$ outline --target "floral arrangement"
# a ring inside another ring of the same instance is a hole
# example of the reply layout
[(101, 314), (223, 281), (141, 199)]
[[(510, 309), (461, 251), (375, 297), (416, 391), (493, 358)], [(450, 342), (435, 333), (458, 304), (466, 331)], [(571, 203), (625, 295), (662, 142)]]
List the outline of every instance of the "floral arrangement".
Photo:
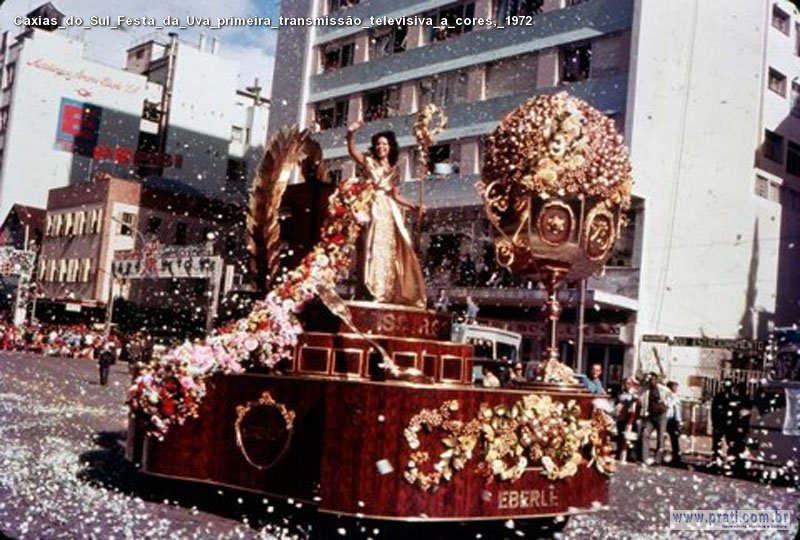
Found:
[(610, 415), (600, 409), (595, 409), (592, 414), (590, 439), (591, 445), (591, 459), (589, 463), (590, 466), (594, 465), (597, 470), (602, 473), (608, 475), (612, 473), (616, 470), (616, 462), (614, 457), (610, 434), (614, 426), (614, 422)]
[[(480, 426), (478, 420), (474, 419), (466, 423), (452, 419), (451, 415), (459, 409), (458, 400), (448, 400), (437, 409), (423, 409), (412, 418), (404, 432), (407, 443), (412, 452), (404, 476), (407, 482), (417, 486), (425, 492), (434, 490), (444, 480), (449, 482), (455, 471), (461, 470), (472, 457), (473, 451), (478, 441)], [(439, 455), (437, 461), (427, 473), (422, 467), (431, 461), (429, 451), (420, 450), (421, 445), (419, 436), (423, 429), (425, 433), (440, 432), (445, 435), (441, 440), (443, 450)]]
[(130, 387), (127, 401), (132, 411), (145, 421), (148, 434), (162, 439), (172, 425), (182, 425), (187, 418), (197, 417), (200, 403), (204, 397), (209, 378), (218, 373), (241, 373), (254, 364), (273, 368), (281, 360), (290, 358), (301, 329), (296, 315), (322, 289), (333, 290), (339, 277), (347, 273), (352, 253), (361, 228), (368, 220), (375, 189), (371, 182), (358, 178), (353, 178), (341, 183), (330, 197), (327, 216), (320, 241), (295, 269), (286, 272), (265, 299), (257, 303), (249, 315), (206, 339), (203, 343), (186, 343), (166, 353), (154, 365), (145, 368)]
[[(591, 420), (580, 419), (581, 407), (573, 400), (566, 402), (553, 401), (549, 395), (528, 394), (511, 406), (481, 404), (477, 417), (466, 421), (455, 420), (452, 415), (460, 408), (457, 400), (446, 401), (437, 409), (423, 409), (412, 418), (404, 432), (407, 444), (411, 452), (404, 475), (405, 480), (426, 492), (435, 491), (443, 481), (450, 481), (456, 471), (462, 470), (479, 448), (481, 462), (477, 466), (477, 471), (490, 481), (514, 481), (520, 478), (529, 467), (540, 466), (544, 475), (551, 480), (565, 479), (577, 474), (580, 465), (584, 464), (608, 475), (614, 471), (614, 463), (608, 438), (608, 416), (601, 410), (593, 411)], [(440, 435), (440, 452), (435, 463), (425, 471), (423, 466), (431, 461), (430, 451), (421, 448), (420, 433)]]
[(505, 117), (488, 141), (482, 178), (483, 188), (496, 181), (508, 188), (536, 194), (543, 198), (576, 194), (603, 197), (615, 204), (629, 205), (632, 172), (629, 159), (624, 147), (622, 137), (617, 133), (614, 122), (583, 101), (564, 92), (555, 94), (538, 96), (529, 100), (518, 109)]
[(570, 477), (577, 473), (582, 457), (581, 450), (589, 435), (586, 423), (580, 420), (580, 407), (573, 399), (567, 403), (555, 402), (547, 395), (529, 394), (509, 408), (501, 405), (493, 407), (483, 406), (479, 414), (483, 419), (482, 428), (486, 449), (484, 461), (478, 469), (491, 478), (495, 477), (501, 480), (515, 480), (520, 478), (529, 464), (540, 464), (546, 477), (552, 480)]

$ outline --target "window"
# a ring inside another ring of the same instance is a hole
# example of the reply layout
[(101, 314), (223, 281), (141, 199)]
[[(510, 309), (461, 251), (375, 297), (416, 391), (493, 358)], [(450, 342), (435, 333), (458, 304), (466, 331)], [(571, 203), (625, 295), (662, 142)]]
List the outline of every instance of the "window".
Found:
[(37, 277), (38, 281), (45, 281), (47, 266), (47, 261), (44, 259), (40, 259), (38, 267)]
[(342, 127), (346, 124), (347, 120), (348, 104), (348, 100), (341, 100), (332, 104), (320, 105), (316, 111), (316, 121), (319, 126), (320, 130), (332, 129)]
[(768, 199), (774, 202), (781, 203), (781, 195), (782, 189), (781, 184), (776, 181), (770, 181)]
[(6, 131), (8, 126), (9, 114), (9, 106), (4, 107), (0, 108), (0, 134)]
[(327, 177), (327, 182), (334, 184), (338, 184), (342, 179), (343, 173), (342, 169), (334, 169), (328, 170)]
[(123, 212), (122, 214), (120, 226), (120, 236), (133, 236), (133, 231), (135, 227), (135, 223), (136, 215), (132, 213)]
[(779, 30), (784, 34), (789, 35), (789, 31), (790, 19), (789, 15), (782, 10), (776, 5), (773, 5), (772, 16), (772, 26)]
[(354, 64), (354, 55), (355, 47), (354, 43), (327, 45), (321, 49), (322, 61), (322, 69), (323, 73), (329, 73)]
[(795, 26), (795, 54), (800, 56), (800, 23), (796, 23)]
[[(444, 144), (434, 145), (429, 148), (429, 160), (428, 165), (429, 173), (442, 174), (459, 174), (460, 145), (454, 143), (449, 144)], [(449, 170), (446, 168), (436, 167), (437, 164), (451, 164)], [(415, 152), (415, 165), (418, 161), (417, 156)]]
[(162, 223), (162, 219), (158, 217), (152, 216), (148, 219), (147, 227), (146, 230), (147, 234), (153, 235), (157, 235), (160, 229)]
[(53, 236), (54, 224), (54, 216), (50, 215), (49, 214), (46, 218), (46, 227), (45, 236)]
[(397, 116), (399, 112), (400, 93), (397, 87), (390, 88), (364, 94), (364, 119), (366, 122)]
[(72, 213), (68, 213), (63, 216), (64, 228), (63, 232), (64, 236), (71, 236), (74, 234), (73, 229), (73, 223), (74, 221)]
[(592, 51), (590, 42), (585, 44), (564, 46), (560, 50), (561, 83), (568, 83), (586, 80), (590, 77), (590, 68)]
[(231, 139), (230, 137), (231, 142), (235, 142), (242, 143), (244, 142), (244, 131), (242, 127), (236, 126), (232, 126), (231, 129)]
[(797, 191), (792, 189), (784, 190), (784, 206), (789, 208), (795, 212), (800, 212), (800, 195)]
[(52, 282), (55, 281), (58, 268), (57, 261), (52, 259), (48, 261), (48, 268), (47, 272), (48, 276), (48, 281)]
[(578, 5), (586, 2), (589, 0), (566, 0), (566, 6), (568, 7)]
[(67, 261), (63, 259), (58, 261), (58, 267), (56, 280), (59, 282), (65, 282), (67, 277)]
[(527, 54), (488, 63), (486, 74), (486, 99), (521, 93), (526, 95), (536, 88), (537, 68), (537, 54)]
[(445, 107), (466, 102), (467, 94), (467, 83), (468, 77), (466, 71), (457, 71), (421, 80), (419, 84), (420, 98), (420, 109), (431, 103), (441, 107)]
[(407, 26), (403, 25), (398, 27), (376, 29), (373, 33), (371, 40), (371, 49), (370, 60), (393, 55), (406, 50), (407, 42)]
[(95, 209), (91, 211), (89, 221), (89, 234), (98, 234), (101, 229), (103, 210), (101, 209)]
[[(472, 30), (471, 20), (474, 18), (474, 3), (470, 3), (453, 5), (441, 8), (423, 15), (433, 19), (434, 25), (428, 28), (428, 43), (443, 41), (470, 31)], [(467, 21), (471, 24), (456, 25), (457, 20)]]
[(161, 114), (158, 103), (145, 100), (144, 102), (142, 115), (143, 119), (154, 122), (158, 122), (160, 120)]
[(524, 16), (535, 15), (541, 13), (543, 4), (543, 0), (499, 0), (497, 4), (497, 19), (503, 22), (506, 16)]
[(787, 141), (787, 151), (786, 170), (787, 172), (796, 176), (800, 176), (800, 145), (791, 141)]
[(246, 180), (247, 174), (247, 165), (244, 160), (228, 159), (227, 165), (226, 176), (227, 182), (243, 184)]
[(78, 281), (78, 277), (79, 263), (77, 259), (69, 259), (67, 262), (67, 279), (66, 277), (67, 282), (74, 282)]
[(784, 97), (786, 96), (786, 76), (774, 69), (770, 67), (768, 78), (768, 85), (769, 89), (778, 94)]
[(63, 227), (64, 223), (63, 216), (60, 214), (54, 216), (53, 236), (62, 236), (63, 232)]
[(15, 63), (10, 63), (6, 65), (6, 69), (4, 83), (4, 89), (10, 88), (14, 83), (16, 67)]
[(342, 180), (344, 173), (344, 167), (348, 160), (340, 159), (336, 159), (334, 160), (326, 160), (324, 164), (326, 172), (326, 181), (335, 185)]
[(180, 222), (176, 224), (175, 237), (175, 244), (180, 245), (187, 245), (187, 240), (188, 226), (185, 222)]
[(359, 0), (328, 0), (329, 13), (332, 13), (336, 11), (348, 9), (358, 4), (359, 4)]
[(765, 130), (765, 137), (763, 145), (763, 154), (765, 158), (778, 163), (783, 163), (784, 143), (783, 137), (769, 130)]
[(796, 117), (800, 117), (800, 85), (796, 80), (792, 82), (791, 91), (791, 107), (790, 111), (792, 115)]
[(87, 215), (86, 211), (80, 211), (75, 213), (74, 232), (75, 235), (84, 235), (86, 232), (86, 227)]
[(79, 274), (79, 281), (84, 282), (89, 282), (91, 273), (91, 258), (81, 259)]

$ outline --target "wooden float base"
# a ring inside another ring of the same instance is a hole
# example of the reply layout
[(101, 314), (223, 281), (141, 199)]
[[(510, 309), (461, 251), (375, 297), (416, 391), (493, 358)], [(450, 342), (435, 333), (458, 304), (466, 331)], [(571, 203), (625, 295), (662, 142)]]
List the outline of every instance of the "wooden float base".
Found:
[[(447, 400), (458, 400), (459, 409), (453, 418), (475, 418), (482, 403), (511, 405), (532, 390), (486, 389), (458, 386), (336, 380), (317, 378), (246, 374), (214, 377), (198, 418), (171, 430), (164, 441), (143, 437), (140, 429), (129, 437), (131, 457), (141, 461), (144, 473), (226, 485), (253, 491), (316, 503), (321, 511), (378, 519), (403, 520), (458, 520), (553, 516), (566, 513), (571, 509), (587, 509), (608, 502), (608, 477), (582, 464), (574, 477), (555, 481), (547, 480), (538, 469), (529, 469), (516, 482), (495, 480), (492, 484), (474, 470), (480, 462), (478, 454), (436, 490), (427, 492), (407, 482), (403, 475), (412, 452), (403, 433), (411, 419), (423, 409), (437, 409)], [(567, 389), (560, 392), (546, 392), (556, 401), (578, 400), (586, 417), (591, 411), (591, 395)], [(423, 449), (442, 451), (441, 432), (424, 433), (419, 434)], [(240, 437), (237, 444), (237, 408), (251, 405), (239, 427)], [(269, 404), (255, 405), (266, 390), (273, 401)], [(292, 427), (287, 431), (285, 413), (293, 412)]]
[[(423, 521), (480, 520), (547, 517), (591, 509), (608, 503), (608, 477), (583, 463), (573, 477), (551, 482), (536, 468), (527, 469), (517, 481), (491, 479), (477, 471), (484, 451), (476, 447), (472, 458), (447, 481), (442, 480), (435, 489), (425, 490), (404, 478), (415, 451), (428, 451), (430, 459), (417, 465), (419, 472), (432, 473), (448, 435), (442, 428), (416, 430), (420, 448), (410, 448), (408, 426), (423, 410), (436, 411), (452, 399), (459, 405), (450, 418), (467, 422), (478, 417), (482, 406), (512, 405), (528, 394), (548, 395), (555, 401), (575, 400), (580, 406), (582, 419), (591, 417), (593, 396), (580, 385), (527, 385), (523, 388), (486, 389), (472, 386), (472, 346), (448, 341), (449, 318), (426, 310), (368, 303), (350, 303), (357, 332), (349, 330), (320, 310), (309, 310), (293, 360), (280, 368), (282, 373), (254, 373), (215, 376), (200, 407), (199, 418), (172, 428), (163, 441), (145, 437), (141, 425), (132, 420), (128, 436), (127, 457), (141, 464), (143, 472), (159, 476), (222, 485), (314, 503), (323, 512), (385, 520)], [(431, 384), (386, 380), (374, 344), (381, 346), (398, 366), (423, 371)]]

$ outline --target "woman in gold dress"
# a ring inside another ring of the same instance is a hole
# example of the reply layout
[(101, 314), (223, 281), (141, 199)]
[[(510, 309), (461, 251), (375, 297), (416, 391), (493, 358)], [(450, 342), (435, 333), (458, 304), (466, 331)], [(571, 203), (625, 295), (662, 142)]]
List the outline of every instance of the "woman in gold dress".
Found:
[(405, 225), (402, 209), (417, 209), (414, 205), (402, 196), (398, 191), (399, 174), (397, 164), (399, 150), (394, 133), (390, 131), (378, 133), (372, 137), (370, 150), (365, 156), (355, 147), (354, 134), (364, 123), (355, 121), (347, 130), (348, 151), (361, 170), (359, 174), (375, 184), (376, 193), (371, 212), (371, 220), (366, 226), (363, 274), (364, 284), (370, 295), (378, 302), (408, 305), (424, 308), (426, 304), (426, 291), (421, 269), (413, 248), (409, 232)]

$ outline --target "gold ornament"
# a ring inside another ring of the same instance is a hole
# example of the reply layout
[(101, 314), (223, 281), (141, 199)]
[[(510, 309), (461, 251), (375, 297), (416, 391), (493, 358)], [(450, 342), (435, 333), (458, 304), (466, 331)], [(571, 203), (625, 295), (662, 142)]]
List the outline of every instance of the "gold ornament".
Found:
[[(275, 465), (288, 450), (293, 432), (293, 424), (295, 417), (295, 412), (290, 410), (284, 405), (276, 402), (269, 391), (264, 391), (258, 400), (248, 402), (244, 405), (240, 405), (236, 407), (237, 417), (234, 425), (236, 438), (236, 444), (246, 461), (252, 466), (260, 470), (266, 470)], [(281, 449), (278, 453), (269, 463), (263, 464), (256, 463), (250, 456), (245, 446), (241, 426), (244, 419), (252, 410), (264, 407), (277, 409), (285, 424), (286, 439)]]
[[(541, 466), (543, 476), (553, 481), (571, 477), (578, 473), (582, 465), (593, 466), (605, 474), (613, 473), (613, 459), (610, 452), (608, 426), (600, 411), (594, 411), (591, 421), (581, 419), (581, 408), (574, 399), (567, 402), (554, 401), (549, 395), (529, 394), (509, 406), (481, 404), (476, 417), (467, 421), (460, 421), (452, 417), (460, 408), (457, 400), (446, 401), (437, 409), (423, 409), (413, 417), (403, 432), (410, 452), (404, 476), (406, 481), (426, 492), (433, 491), (444, 481), (450, 481), (455, 473), (463, 469), (476, 452), (480, 454), (477, 472), (487, 477), (487, 482), (500, 481), (517, 481), (531, 467)], [(421, 449), (420, 433), (441, 435), (438, 458), (431, 459), (432, 448)], [(591, 456), (591, 461), (584, 460), (584, 452)]]

